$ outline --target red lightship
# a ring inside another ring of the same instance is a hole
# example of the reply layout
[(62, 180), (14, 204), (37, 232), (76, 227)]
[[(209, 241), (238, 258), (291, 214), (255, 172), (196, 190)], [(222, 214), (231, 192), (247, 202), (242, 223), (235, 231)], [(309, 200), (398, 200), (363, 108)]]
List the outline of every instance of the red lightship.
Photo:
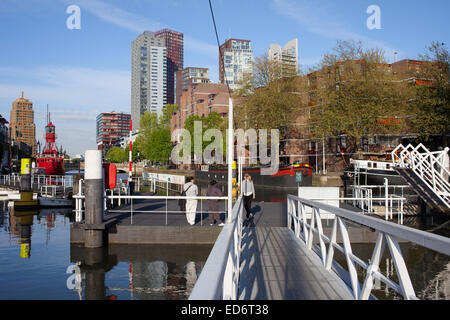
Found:
[(56, 140), (55, 127), (49, 119), (49, 122), (45, 128), (45, 134), (46, 144), (43, 153), (37, 157), (36, 162), (38, 168), (45, 168), (45, 175), (64, 175), (64, 157), (60, 155), (57, 149), (55, 141)]

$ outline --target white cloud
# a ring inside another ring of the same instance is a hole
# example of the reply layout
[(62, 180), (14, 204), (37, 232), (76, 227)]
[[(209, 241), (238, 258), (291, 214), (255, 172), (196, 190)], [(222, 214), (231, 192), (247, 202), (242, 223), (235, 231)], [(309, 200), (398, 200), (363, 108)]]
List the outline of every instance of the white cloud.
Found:
[(161, 28), (161, 24), (135, 14), (129, 12), (105, 2), (97, 0), (62, 0), (68, 4), (75, 4), (86, 10), (90, 13), (97, 16), (102, 20), (116, 25), (123, 28), (140, 33), (146, 30), (149, 30)]
[[(148, 18), (132, 13), (106, 2), (98, 0), (61, 0), (68, 4), (76, 4), (90, 13), (98, 17), (105, 22), (111, 23), (117, 26), (134, 32), (141, 33), (147, 30), (154, 31), (164, 28), (168, 26), (156, 21), (149, 20)], [(215, 45), (194, 39), (188, 35), (184, 34), (184, 47), (186, 51), (198, 53), (209, 56), (213, 56), (217, 55), (218, 49)]]
[(384, 42), (372, 39), (365, 36), (349, 30), (345, 25), (344, 21), (340, 21), (338, 17), (331, 7), (320, 1), (313, 1), (315, 2), (299, 0), (294, 2), (290, 0), (271, 0), (278, 12), (288, 18), (293, 20), (306, 27), (309, 32), (328, 38), (340, 40), (346, 40), (351, 39), (356, 40), (360, 40), (367, 46), (378, 47), (384, 50), (386, 53), (387, 58), (392, 59), (395, 51), (402, 55), (401, 50), (392, 47)]

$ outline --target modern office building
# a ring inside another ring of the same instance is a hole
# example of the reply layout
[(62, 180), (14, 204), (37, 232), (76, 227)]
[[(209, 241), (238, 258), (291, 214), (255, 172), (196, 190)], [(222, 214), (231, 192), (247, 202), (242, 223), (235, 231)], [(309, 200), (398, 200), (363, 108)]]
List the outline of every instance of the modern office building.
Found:
[(283, 48), (277, 44), (271, 44), (268, 53), (268, 57), (270, 61), (276, 61), (280, 63), (280, 78), (283, 77), (295, 76), (298, 75), (299, 66), (298, 63), (298, 39), (296, 38), (288, 42)]
[(155, 36), (164, 40), (164, 44), (167, 50), (167, 96), (166, 100), (167, 104), (171, 104), (175, 103), (175, 72), (183, 69), (184, 40), (183, 33), (168, 29), (163, 29), (155, 32)]
[(129, 135), (131, 115), (126, 113), (112, 112), (98, 114), (96, 121), (96, 138), (97, 146), (98, 150), (102, 150), (104, 157), (110, 149), (114, 146), (119, 146), (121, 138)]
[(36, 155), (36, 131), (34, 121), (34, 113), (32, 101), (24, 98), (24, 94), (22, 90), (22, 96), (14, 101), (12, 105), (9, 129), (10, 142), (14, 145), (18, 145), (20, 149), (34, 156)]
[(175, 93), (176, 91), (175, 100), (175, 104), (179, 104), (181, 93), (188, 91), (189, 86), (193, 84), (204, 83), (211, 83), (211, 80), (209, 78), (209, 69), (207, 68), (188, 67), (178, 71), (175, 74)]
[(252, 73), (252, 67), (253, 53), (250, 40), (232, 39), (228, 39), (220, 46), (219, 53), (219, 79), (220, 83), (228, 84), (232, 90), (239, 88), (239, 82), (243, 80), (244, 73)]
[(156, 36), (155, 32), (147, 31), (137, 37), (132, 43), (132, 59), (131, 82), (131, 118), (133, 122), (133, 133), (139, 129), (140, 121), (140, 116), (146, 112), (155, 112), (161, 115), (163, 109), (167, 103), (167, 95), (168, 91), (167, 84), (167, 51), (164, 39)]

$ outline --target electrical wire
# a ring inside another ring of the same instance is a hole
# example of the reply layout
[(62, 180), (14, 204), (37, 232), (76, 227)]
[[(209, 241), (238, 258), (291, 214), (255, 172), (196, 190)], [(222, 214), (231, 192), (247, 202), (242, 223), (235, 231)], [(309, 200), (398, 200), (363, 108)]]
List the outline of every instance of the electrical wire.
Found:
[[(220, 43), (217, 28), (215, 20), (214, 12), (212, 6), (211, 0), (208, 0), (212, 19), (215, 33), (216, 37), (217, 44), (219, 51), (219, 59), (223, 60), (222, 61), (222, 72), (224, 76), (224, 80), (225, 78), (225, 64), (224, 55), (222, 51), (221, 49), (220, 51)], [(228, 92), (231, 99), (232, 94), (228, 83), (225, 79), (224, 81), (227, 86), (228, 90)]]

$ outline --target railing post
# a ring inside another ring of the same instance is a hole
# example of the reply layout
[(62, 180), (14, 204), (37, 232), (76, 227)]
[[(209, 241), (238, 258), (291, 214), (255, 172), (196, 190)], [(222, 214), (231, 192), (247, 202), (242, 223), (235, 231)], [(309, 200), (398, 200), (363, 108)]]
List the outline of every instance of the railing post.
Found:
[(345, 222), (341, 218), (337, 217), (338, 221), (341, 232), (342, 239), (344, 244), (344, 254), (346, 258), (347, 265), (350, 276), (351, 283), (355, 299), (358, 299), (359, 295), (359, 284), (358, 277), (355, 265), (351, 258), (352, 252), (351, 245)]
[(384, 238), (384, 234), (380, 232), (378, 235), (377, 241), (372, 256), (371, 261), (371, 265), (367, 268), (367, 273), (359, 298), (361, 300), (367, 300), (373, 287), (373, 279), (374, 281), (373, 273), (378, 271), (380, 262), (384, 252), (385, 243)]
[(387, 234), (385, 235), (397, 273), (401, 288), (403, 292), (403, 295), (406, 300), (409, 300), (416, 297), (409, 275), (408, 271), (399, 246), (397, 239)]
[(386, 178), (384, 178), (385, 190), (385, 218), (386, 222), (388, 220), (388, 216), (389, 212), (388, 211), (388, 179)]

